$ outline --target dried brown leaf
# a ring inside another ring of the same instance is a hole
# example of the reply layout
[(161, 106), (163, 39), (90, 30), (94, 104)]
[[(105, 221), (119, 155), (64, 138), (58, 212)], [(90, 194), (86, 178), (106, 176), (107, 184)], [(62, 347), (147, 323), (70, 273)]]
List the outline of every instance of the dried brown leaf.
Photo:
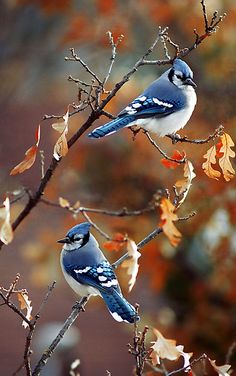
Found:
[(136, 279), (138, 272), (139, 267), (138, 262), (139, 257), (141, 256), (140, 252), (138, 252), (136, 243), (133, 240), (129, 239), (127, 241), (127, 250), (129, 257), (129, 258), (124, 261), (123, 260), (122, 267), (127, 268), (127, 272), (130, 277), (128, 284), (129, 284), (129, 292), (131, 291), (136, 281)]
[(223, 154), (219, 159), (219, 164), (222, 170), (223, 175), (225, 180), (229, 181), (234, 177), (235, 173), (235, 171), (232, 166), (230, 159), (235, 157), (235, 153), (231, 148), (235, 145), (232, 139), (229, 134), (225, 133), (222, 133), (224, 134), (220, 137), (222, 145), (219, 152)]
[(68, 152), (68, 146), (66, 136), (68, 132), (68, 128), (69, 110), (69, 105), (66, 113), (63, 117), (63, 119), (64, 121), (60, 123), (56, 123), (52, 124), (52, 127), (56, 130), (60, 132), (61, 134), (56, 143), (54, 147), (54, 150), (53, 155), (56, 160), (59, 161), (61, 157), (64, 157)]
[[(19, 291), (17, 294), (18, 300), (20, 303), (20, 309), (22, 310), (26, 309), (26, 318), (30, 321), (32, 318), (31, 314), (32, 310), (31, 302), (29, 299), (28, 294), (26, 290), (22, 291)], [(28, 325), (23, 319), (22, 326), (27, 329)]]
[(1, 226), (0, 229), (0, 239), (4, 244), (8, 245), (13, 239), (13, 232), (12, 227), (10, 221), (10, 201), (8, 197), (7, 197), (5, 201), (3, 202), (4, 208), (1, 208), (0, 213), (0, 217), (3, 221)]
[(182, 236), (178, 229), (175, 226), (174, 222), (178, 220), (178, 216), (175, 212), (176, 208), (175, 207), (170, 201), (170, 200), (166, 198), (162, 198), (160, 205), (161, 215), (161, 221), (159, 225), (161, 227), (162, 227), (163, 231), (169, 240), (171, 244), (175, 247), (178, 245), (181, 240)]
[(181, 355), (180, 351), (179, 350), (176, 345), (176, 341), (171, 339), (166, 339), (158, 330), (154, 328), (153, 331), (154, 333), (157, 337), (157, 339), (151, 347), (153, 350), (151, 354), (151, 358), (152, 362), (153, 365), (160, 364), (160, 359), (167, 359), (173, 361), (173, 360), (177, 360)]
[(38, 149), (38, 147), (40, 139), (40, 124), (37, 129), (36, 136), (36, 144), (29, 148), (25, 153), (25, 157), (23, 161), (21, 162), (10, 171), (10, 175), (15, 175), (19, 173), (23, 173), (26, 170), (30, 168), (31, 168), (35, 161)]
[(196, 175), (194, 172), (193, 166), (191, 162), (188, 160), (187, 160), (184, 165), (184, 179), (178, 180), (175, 184), (176, 189), (179, 196), (182, 196), (179, 202), (178, 206), (180, 206), (184, 201), (188, 193), (192, 183), (193, 178), (197, 176)]
[(221, 175), (221, 173), (213, 168), (212, 165), (212, 164), (216, 164), (216, 157), (217, 151), (215, 146), (212, 146), (206, 153), (203, 157), (204, 158), (207, 160), (202, 164), (202, 167), (206, 175), (211, 178), (214, 179), (218, 180)]

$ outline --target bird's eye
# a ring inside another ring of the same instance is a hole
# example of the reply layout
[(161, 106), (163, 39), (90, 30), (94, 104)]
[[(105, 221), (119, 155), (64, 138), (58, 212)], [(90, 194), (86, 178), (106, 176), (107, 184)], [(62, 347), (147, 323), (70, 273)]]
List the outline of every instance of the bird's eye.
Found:
[(182, 75), (178, 74), (176, 74), (176, 76), (178, 79), (182, 79)]

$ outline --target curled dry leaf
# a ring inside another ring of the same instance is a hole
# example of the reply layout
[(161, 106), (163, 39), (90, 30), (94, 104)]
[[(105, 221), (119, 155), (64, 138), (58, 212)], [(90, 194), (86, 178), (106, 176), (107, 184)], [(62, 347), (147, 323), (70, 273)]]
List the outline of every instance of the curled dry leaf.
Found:
[(26, 170), (30, 168), (31, 168), (35, 161), (38, 149), (38, 147), (40, 139), (40, 125), (39, 125), (36, 132), (36, 144), (29, 148), (25, 153), (25, 157), (23, 161), (21, 162), (10, 171), (10, 175), (15, 175), (19, 173), (23, 173)]
[(225, 133), (223, 133), (223, 134), (220, 138), (222, 145), (218, 153), (222, 153), (222, 155), (219, 159), (219, 164), (221, 168), (224, 178), (226, 181), (230, 181), (234, 176), (235, 175), (235, 171), (232, 166), (230, 159), (235, 157), (235, 152), (231, 149), (234, 145), (234, 143), (232, 139), (229, 134)]
[[(20, 309), (22, 310), (26, 309), (26, 318), (30, 321), (32, 318), (31, 314), (32, 310), (31, 302), (29, 299), (28, 294), (26, 290), (22, 291), (19, 291), (17, 294), (18, 300), (20, 303)], [(23, 319), (22, 326), (27, 329), (28, 325)]]
[(53, 155), (56, 160), (59, 161), (61, 157), (64, 157), (68, 152), (68, 146), (66, 136), (68, 132), (68, 128), (69, 110), (69, 105), (66, 113), (63, 117), (64, 122), (56, 123), (52, 124), (52, 128), (59, 132), (60, 134), (60, 136), (54, 146), (54, 150)]
[[(176, 167), (180, 166), (181, 163), (180, 163), (163, 158), (162, 160), (161, 158), (161, 163), (167, 168), (171, 169), (175, 169)], [(186, 156), (185, 152), (182, 152), (182, 153), (177, 150), (175, 150), (171, 156), (171, 159), (182, 161)]]
[(175, 226), (174, 222), (178, 220), (178, 216), (175, 212), (176, 208), (175, 207), (170, 201), (170, 200), (166, 198), (162, 198), (160, 205), (161, 215), (161, 221), (159, 225), (161, 227), (162, 227), (163, 231), (169, 240), (171, 244), (175, 247), (178, 245), (181, 240), (182, 235), (179, 231)]
[(129, 258), (124, 261), (123, 260), (122, 267), (123, 267), (127, 268), (127, 272), (130, 277), (128, 284), (129, 284), (129, 292), (131, 291), (136, 281), (136, 279), (138, 272), (139, 267), (138, 262), (138, 260), (141, 255), (138, 251), (136, 243), (133, 240), (129, 239), (127, 241), (127, 250), (129, 257)]
[(194, 172), (193, 166), (191, 162), (188, 160), (187, 160), (184, 165), (184, 179), (180, 180), (178, 180), (175, 184), (176, 189), (177, 193), (180, 198), (178, 202), (178, 207), (182, 204), (187, 196), (188, 193), (192, 183), (193, 178), (197, 176), (196, 175)]
[(7, 197), (3, 203), (4, 207), (0, 209), (0, 217), (2, 221), (2, 223), (0, 229), (0, 239), (4, 244), (8, 245), (13, 239), (13, 232), (12, 227), (10, 221), (10, 201), (8, 197)]
[(206, 153), (206, 154), (202, 157), (206, 159), (206, 160), (202, 165), (203, 170), (208, 177), (218, 180), (221, 175), (221, 173), (213, 168), (212, 165), (212, 164), (216, 164), (216, 155), (217, 151), (215, 146), (212, 146)]
[(208, 359), (210, 363), (215, 370), (218, 374), (220, 376), (230, 376), (230, 373), (228, 373), (229, 369), (230, 371), (231, 365), (227, 364), (221, 366), (217, 366), (215, 360), (211, 360), (208, 356)]
[(120, 251), (126, 243), (127, 239), (126, 235), (120, 233), (116, 233), (111, 241), (107, 241), (103, 243), (103, 246), (106, 250), (111, 251)]

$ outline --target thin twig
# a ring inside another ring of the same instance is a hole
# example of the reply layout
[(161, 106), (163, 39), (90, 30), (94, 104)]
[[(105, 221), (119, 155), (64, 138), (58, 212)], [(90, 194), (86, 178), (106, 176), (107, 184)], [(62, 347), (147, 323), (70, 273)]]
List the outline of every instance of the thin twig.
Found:
[(173, 162), (180, 164), (181, 164), (186, 162), (186, 158), (185, 157), (179, 160), (169, 157), (159, 146), (151, 137), (149, 133), (150, 132), (145, 131), (143, 132), (150, 142), (159, 152), (165, 159), (170, 161)]
[(206, 138), (204, 139), (190, 139), (186, 136), (182, 137), (176, 134), (169, 135), (165, 136), (171, 139), (173, 143), (177, 143), (179, 142), (183, 143), (199, 144), (203, 144), (211, 142), (209, 141), (214, 141), (215, 139), (221, 135), (224, 129), (223, 125), (219, 125), (215, 130), (215, 131)]
[(70, 48), (70, 51), (72, 56), (70, 57), (65, 57), (65, 60), (68, 61), (78, 61), (92, 77), (101, 85), (102, 85), (102, 82), (98, 77), (79, 56), (75, 53), (75, 49), (74, 48)]

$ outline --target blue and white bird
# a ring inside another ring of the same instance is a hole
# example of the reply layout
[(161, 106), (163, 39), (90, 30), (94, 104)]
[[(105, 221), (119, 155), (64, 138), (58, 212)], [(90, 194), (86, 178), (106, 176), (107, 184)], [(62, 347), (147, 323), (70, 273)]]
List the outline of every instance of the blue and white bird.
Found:
[(156, 80), (141, 94), (135, 99), (124, 109), (118, 114), (117, 118), (104, 125), (97, 128), (90, 133), (88, 137), (99, 138), (114, 133), (122, 128), (134, 126), (156, 134), (161, 137), (175, 133), (186, 125), (191, 116), (197, 101), (195, 90), (196, 85), (193, 80), (193, 72), (185, 62), (180, 59), (175, 59), (171, 68), (165, 72)]
[(90, 225), (88, 222), (84, 222), (75, 226), (68, 231), (65, 238), (58, 241), (60, 243), (64, 243), (61, 254), (61, 267), (65, 278), (69, 285), (78, 295), (83, 296), (98, 295), (102, 297), (106, 303), (107, 307), (114, 319), (120, 322), (123, 321), (130, 323), (132, 323), (139, 319), (134, 308), (123, 296), (117, 279), (112, 267), (101, 251), (95, 238), (90, 232)]

